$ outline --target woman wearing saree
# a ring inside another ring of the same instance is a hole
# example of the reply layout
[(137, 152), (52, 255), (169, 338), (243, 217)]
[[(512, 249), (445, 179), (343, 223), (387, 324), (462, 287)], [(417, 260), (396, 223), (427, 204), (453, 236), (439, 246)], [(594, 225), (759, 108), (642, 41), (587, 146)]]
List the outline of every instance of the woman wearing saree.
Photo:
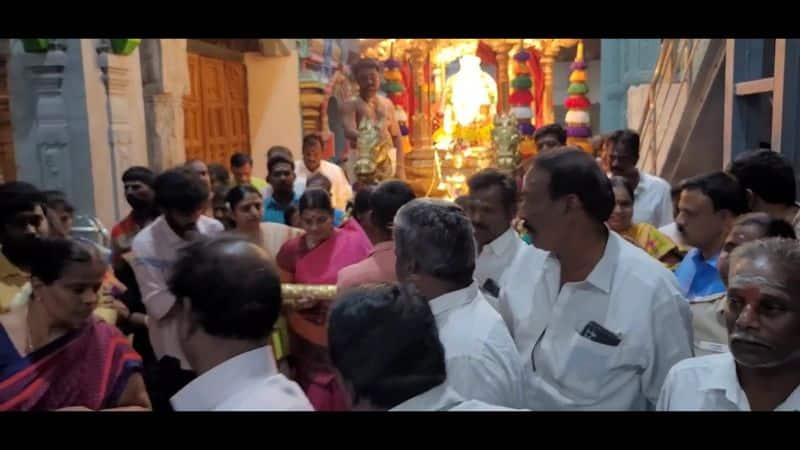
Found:
[[(231, 231), (244, 235), (267, 252), (270, 258), (274, 261), (282, 245), (291, 239), (304, 234), (303, 230), (278, 223), (268, 222), (262, 222), (263, 212), (263, 198), (259, 191), (251, 185), (240, 185), (230, 189), (226, 196), (226, 203), (230, 211), (229, 216), (234, 225)], [(285, 317), (281, 316), (277, 321), (275, 330), (271, 337), (271, 346), (276, 360), (282, 371), (288, 372), (288, 365), (287, 358), (290, 352), (288, 326)]]
[[(290, 240), (284, 244), (277, 256), (277, 262), (280, 269), (287, 274), (288, 281), (301, 284), (326, 285), (335, 285), (339, 271), (343, 268), (359, 262), (368, 257), (372, 249), (371, 243), (355, 220), (349, 219), (338, 228), (333, 227), (333, 208), (328, 193), (318, 188), (305, 191), (299, 202), (301, 223), (307, 234)], [(315, 409), (319, 411), (341, 410), (345, 409), (343, 392), (336, 382), (334, 372), (328, 359), (326, 318), (329, 305), (317, 299), (302, 299), (288, 314), (291, 333), (292, 362), (296, 380), (304, 390)]]
[(98, 301), (98, 292), (108, 268), (94, 246), (79, 241), (57, 238), (43, 238), (31, 265), (30, 298), (25, 306), (0, 317), (0, 410), (28, 410), (81, 409), (86, 410), (119, 409), (140, 410), (151, 408), (141, 373), (141, 357), (133, 350), (125, 337), (114, 327), (91, 316)]
[(607, 223), (608, 227), (622, 236), (635, 245), (641, 248), (651, 256), (664, 264), (667, 268), (671, 269), (681, 262), (678, 246), (668, 237), (651, 224), (643, 223), (632, 224), (632, 220), (634, 205), (634, 190), (624, 177), (614, 176), (611, 181), (615, 198), (615, 207)]

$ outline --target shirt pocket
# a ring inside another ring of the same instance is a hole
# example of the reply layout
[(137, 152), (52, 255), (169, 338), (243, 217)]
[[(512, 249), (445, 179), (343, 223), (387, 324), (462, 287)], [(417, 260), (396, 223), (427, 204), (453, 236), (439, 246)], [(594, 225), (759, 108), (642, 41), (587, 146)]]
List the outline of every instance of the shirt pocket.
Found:
[(560, 367), (556, 375), (566, 389), (578, 399), (591, 399), (601, 397), (603, 388), (608, 382), (612, 374), (612, 370), (620, 364), (624, 342), (620, 342), (617, 346), (613, 346), (595, 342), (575, 332), (569, 338), (565, 347)]

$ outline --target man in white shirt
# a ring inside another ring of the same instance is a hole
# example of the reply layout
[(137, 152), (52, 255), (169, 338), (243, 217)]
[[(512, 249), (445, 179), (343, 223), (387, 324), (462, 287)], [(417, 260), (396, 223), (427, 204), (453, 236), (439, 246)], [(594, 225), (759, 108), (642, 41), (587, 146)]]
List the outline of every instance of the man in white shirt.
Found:
[(800, 411), (800, 271), (800, 242), (779, 237), (749, 242), (734, 250), (730, 258), (728, 304), (724, 312), (731, 352), (688, 359), (674, 366), (668, 375), (658, 405), (658, 410), (789, 411)]
[(502, 319), (485, 298), (473, 280), (475, 249), (472, 227), (462, 210), (451, 202), (427, 199), (416, 199), (403, 206), (395, 215), (394, 230), (397, 280), (402, 283), (411, 282), (428, 299), (439, 329), (439, 336), (445, 349), (447, 368), (447, 383), (464, 398), (480, 400), (495, 405), (515, 407), (519, 404), (521, 383), (520, 375), (521, 363), (510, 335)]
[(176, 257), (177, 250), (199, 235), (212, 235), (222, 231), (225, 227), (218, 221), (203, 215), (208, 199), (209, 192), (207, 184), (195, 174), (184, 168), (168, 170), (157, 177), (154, 186), (156, 204), (164, 213), (135, 236), (132, 244), (133, 260), (132, 266), (141, 292), (142, 300), (147, 310), (149, 335), (153, 349), (158, 360), (167, 355), (180, 360), (182, 369), (191, 369), (178, 344), (174, 316), (171, 312), (176, 299), (169, 291), (166, 282)]
[(640, 171), (636, 166), (639, 159), (639, 150), (640, 140), (637, 132), (630, 130), (618, 130), (610, 135), (609, 139), (611, 150), (609, 156), (611, 173), (616, 176), (621, 176), (629, 180), (634, 187), (634, 208), (633, 223), (648, 223), (657, 228), (673, 223), (673, 209), (669, 183), (661, 178)]
[[(314, 134), (304, 136), (303, 143), (303, 159), (295, 161), (296, 185), (302, 184), (304, 186), (310, 176), (316, 173), (321, 173), (327, 177), (332, 183), (332, 201), (334, 207), (341, 210), (345, 210), (348, 202), (353, 195), (352, 188), (342, 168), (337, 165), (321, 159), (322, 151), (323, 146), (320, 137)], [(303, 192), (296, 192), (295, 195), (302, 195)]]
[(195, 242), (182, 250), (169, 282), (171, 292), (178, 301), (175, 306), (181, 347), (199, 376), (172, 397), (171, 402), (176, 411), (215, 411), (314, 410), (299, 386), (278, 372), (272, 349), (268, 344), (270, 331), (274, 328), (282, 307), (281, 284), (277, 270), (264, 250), (243, 237), (224, 236)]
[(611, 183), (591, 156), (579, 149), (570, 147), (560, 151), (538, 156), (524, 179), (520, 216), (537, 247), (545, 251), (537, 251), (523, 263), (517, 262), (500, 294), (499, 309), (511, 331), (524, 365), (523, 372), (526, 408), (536, 410), (644, 410), (654, 408), (665, 376), (673, 364), (692, 355), (691, 326), (688, 305), (681, 295), (673, 275), (657, 261), (604, 226), (615, 204)]
[(347, 393), (348, 406), (353, 410), (424, 411), (482, 410), (507, 410), (476, 400), (467, 400), (448, 385), (445, 350), (440, 341), (436, 321), (425, 299), (415, 293), (412, 285), (400, 287), (392, 284), (378, 284), (349, 290), (338, 297), (330, 313), (328, 335), (330, 358), (336, 370), (339, 383)]
[(479, 251), (479, 255), (475, 265), (474, 277), (480, 287), (496, 298), (500, 292), (496, 289), (506, 281), (504, 275), (519, 253), (532, 250), (519, 236), (511, 226), (512, 219), (516, 216), (517, 190), (515, 182), (511, 177), (495, 169), (485, 169), (475, 174), (468, 180), (469, 192), (469, 207), (467, 212), (472, 224)]

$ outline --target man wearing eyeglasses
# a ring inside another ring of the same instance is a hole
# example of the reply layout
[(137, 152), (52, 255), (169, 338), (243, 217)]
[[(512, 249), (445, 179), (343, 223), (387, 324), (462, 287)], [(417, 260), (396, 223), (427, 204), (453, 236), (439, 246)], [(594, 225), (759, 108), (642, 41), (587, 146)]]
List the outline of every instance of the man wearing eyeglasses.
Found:
[(635, 186), (633, 223), (648, 223), (658, 228), (673, 223), (671, 188), (668, 182), (661, 178), (643, 172), (636, 168), (639, 158), (640, 139), (637, 132), (630, 130), (618, 130), (611, 134), (609, 141), (610, 150), (609, 159), (610, 168), (613, 175), (624, 177)]
[(44, 211), (45, 197), (36, 187), (28, 183), (20, 182), (11, 182), (0, 185), (0, 314), (7, 312), (23, 299), (27, 299), (26, 295), (20, 294), (29, 278), (27, 271), (30, 264), (30, 259), (33, 255), (32, 247), (40, 237), (46, 235), (48, 231), (48, 226)]

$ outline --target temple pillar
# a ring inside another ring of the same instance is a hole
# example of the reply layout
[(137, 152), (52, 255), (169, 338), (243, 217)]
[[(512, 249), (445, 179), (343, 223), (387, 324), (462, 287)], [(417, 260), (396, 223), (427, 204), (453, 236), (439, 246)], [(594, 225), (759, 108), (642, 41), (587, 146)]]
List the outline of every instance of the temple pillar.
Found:
[(190, 85), (186, 43), (187, 39), (143, 39), (141, 45), (141, 71), (147, 139), (147, 147), (151, 168), (156, 171), (162, 171), (185, 161), (184, 135), (185, 137), (184, 121), (183, 97), (189, 93)]
[(138, 55), (134, 52), (131, 56), (104, 56), (108, 51), (108, 42), (94, 39), (53, 39), (45, 53), (27, 53), (19, 40), (12, 40), (9, 74), (12, 120), (14, 124), (14, 147), (19, 169), (18, 179), (30, 182), (43, 189), (62, 190), (75, 205), (78, 213), (96, 217), (108, 228), (119, 220), (127, 205), (119, 188), (119, 174), (130, 164), (147, 165), (144, 137), (144, 124), (140, 90), (131, 87), (139, 83)]

